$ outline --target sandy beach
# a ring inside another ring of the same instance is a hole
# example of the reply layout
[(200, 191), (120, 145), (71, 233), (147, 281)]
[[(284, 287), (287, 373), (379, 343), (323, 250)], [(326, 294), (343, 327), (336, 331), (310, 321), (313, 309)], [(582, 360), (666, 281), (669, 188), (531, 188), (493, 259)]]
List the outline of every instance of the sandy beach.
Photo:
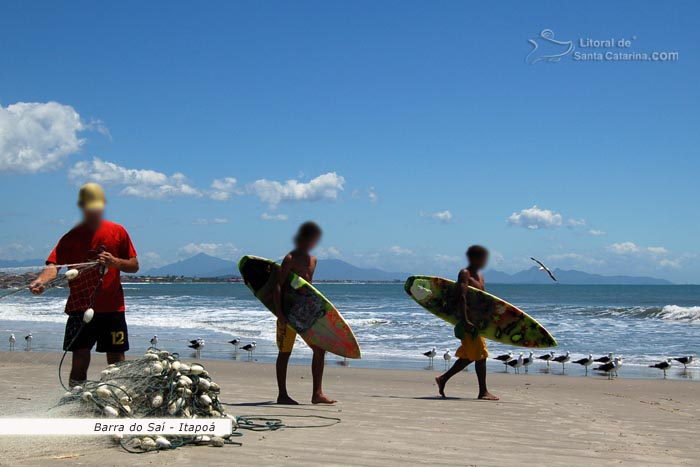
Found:
[[(448, 388), (448, 400), (437, 398), (433, 372), (421, 371), (359, 369), (328, 366), (325, 391), (341, 401), (335, 406), (323, 407), (307, 404), (297, 407), (279, 407), (271, 403), (276, 394), (273, 365), (250, 362), (203, 361), (213, 377), (222, 387), (222, 400), (229, 403), (229, 413), (237, 415), (259, 415), (279, 417), (292, 426), (321, 421), (291, 416), (317, 415), (341, 418), (341, 424), (324, 428), (292, 429), (262, 433), (244, 432), (242, 447), (187, 447), (171, 451), (138, 455), (125, 453), (108, 439), (88, 437), (27, 439), (0, 438), (0, 464), (41, 466), (56, 465), (170, 465), (174, 463), (207, 465), (326, 466), (472, 465), (477, 466), (532, 465), (561, 466), (619, 465), (699, 465), (700, 447), (694, 441), (700, 428), (700, 392), (693, 382), (625, 379), (611, 381), (581, 377), (490, 374), (491, 390), (502, 397), (500, 402), (475, 401), (476, 384), (473, 372), (457, 376)], [(59, 354), (14, 352), (0, 354), (0, 403), (4, 417), (54, 416), (48, 408), (55, 404), (63, 393), (55, 377)], [(302, 403), (308, 399), (311, 386), (310, 369), (305, 366), (291, 366), (289, 390)], [(103, 367), (101, 356), (94, 358), (92, 377)]]

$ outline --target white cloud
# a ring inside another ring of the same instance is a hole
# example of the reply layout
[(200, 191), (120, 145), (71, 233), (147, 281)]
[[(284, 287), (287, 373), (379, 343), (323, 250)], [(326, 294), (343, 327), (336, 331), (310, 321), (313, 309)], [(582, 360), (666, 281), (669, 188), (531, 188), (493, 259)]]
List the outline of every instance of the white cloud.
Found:
[(324, 259), (337, 258), (341, 257), (341, 251), (337, 248), (333, 246), (327, 247), (319, 247), (316, 249), (317, 257), (320, 259)]
[(605, 232), (601, 230), (594, 229), (590, 229), (589, 231), (588, 229), (588, 234), (592, 236), (600, 236), (605, 235)]
[(583, 255), (576, 253), (569, 253), (555, 254), (548, 256), (548, 260), (552, 261), (556, 263), (561, 263), (575, 266), (586, 265), (600, 266), (606, 263), (604, 261), (593, 257)]
[(507, 220), (508, 225), (518, 226), (532, 230), (547, 228), (553, 228), (560, 227), (563, 223), (563, 219), (562, 215), (547, 209), (540, 209), (536, 205), (531, 208), (523, 209), (519, 213), (514, 212)]
[(194, 226), (195, 225), (208, 225), (212, 224), (217, 225), (226, 224), (228, 223), (228, 219), (224, 218), (214, 218), (210, 219), (204, 218), (198, 218), (192, 222)]
[(415, 254), (412, 250), (408, 249), (396, 245), (390, 247), (389, 250), (393, 255), (400, 256), (411, 256)]
[(451, 265), (459, 263), (463, 261), (462, 257), (442, 254), (437, 254), (434, 258), (436, 262), (441, 263), (439, 264)]
[(666, 249), (666, 248), (658, 246), (654, 247), (647, 247), (646, 250), (647, 251), (653, 255), (661, 256), (666, 255), (670, 252)]
[(573, 219), (568, 219), (566, 223), (568, 227), (573, 229), (576, 228), (585, 227), (587, 223), (584, 219), (575, 219), (571, 218)]
[(28, 255), (34, 254), (34, 248), (31, 246), (24, 243), (15, 242), (6, 245), (0, 246), (0, 259), (7, 260), (18, 260), (27, 259)]
[(374, 187), (370, 187), (368, 191), (368, 198), (371, 203), (377, 203), (379, 198)]
[(288, 220), (288, 216), (284, 214), (270, 214), (266, 212), (261, 215), (261, 219), (267, 221), (275, 221), (279, 222)]
[(153, 268), (157, 268), (166, 265), (168, 262), (161, 257), (158, 253), (154, 252), (148, 252), (139, 256), (139, 261), (141, 268), (141, 270), (146, 271)]
[(659, 265), (660, 267), (677, 269), (681, 267), (682, 265), (682, 259), (678, 258), (674, 259), (670, 259), (666, 258), (659, 261)]
[(613, 253), (626, 255), (639, 253), (640, 249), (635, 243), (631, 242), (623, 242), (619, 243), (614, 243), (608, 246), (607, 250)]
[(178, 250), (178, 257), (189, 257), (197, 254), (204, 253), (208, 255), (230, 260), (236, 260), (240, 250), (231, 243), (190, 243), (185, 245)]
[(69, 178), (78, 184), (93, 181), (108, 187), (121, 188), (120, 195), (144, 198), (159, 199), (178, 196), (191, 196), (198, 197), (202, 196), (201, 191), (190, 185), (184, 175), (179, 172), (169, 176), (161, 172), (144, 169), (129, 169), (110, 162), (105, 161), (94, 157), (92, 161), (82, 161), (75, 164), (69, 171)]
[(212, 190), (209, 194), (209, 197), (214, 200), (223, 201), (229, 200), (232, 194), (240, 194), (241, 190), (237, 186), (237, 179), (232, 177), (224, 177), (226, 178), (213, 180), (211, 186)]
[(446, 224), (450, 222), (453, 217), (452, 213), (448, 210), (431, 213), (430, 212), (420, 211), (419, 214), (422, 217), (426, 217), (434, 219), (438, 221)]
[(337, 199), (339, 192), (344, 189), (345, 179), (341, 176), (334, 172), (329, 172), (321, 175), (307, 182), (301, 182), (293, 179), (282, 182), (263, 179), (258, 180), (249, 185), (248, 191), (257, 196), (261, 201), (274, 207), (283, 202), (328, 200), (333, 200)]
[(85, 140), (78, 137), (78, 133), (89, 128), (82, 121), (79, 114), (70, 106), (55, 102), (39, 103), (28, 103), (20, 102), (4, 108), (0, 105), (0, 172), (32, 173), (52, 171), (61, 167), (67, 158), (80, 150)]

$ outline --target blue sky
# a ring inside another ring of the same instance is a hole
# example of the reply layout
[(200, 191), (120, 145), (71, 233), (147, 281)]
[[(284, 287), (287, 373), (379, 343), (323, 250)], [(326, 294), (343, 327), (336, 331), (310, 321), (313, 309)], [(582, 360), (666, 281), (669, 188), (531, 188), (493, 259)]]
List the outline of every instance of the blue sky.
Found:
[[(699, 115), (697, 5), (693, 2), (649, 3), (642, 9), (638, 2), (497, 2), (208, 2), (205, 6), (182, 2), (60, 3), (43, 2), (5, 4), (0, 20), (0, 195), (0, 258), (43, 258), (57, 238), (76, 220), (76, 186), (90, 178), (104, 182), (109, 196), (109, 216), (127, 227), (146, 266), (165, 263), (201, 251), (232, 259), (246, 252), (276, 257), (288, 249), (296, 224), (311, 218), (321, 223), (326, 232), (320, 254), (361, 265), (417, 273), (455, 274), (467, 245), (478, 242), (492, 248), (495, 268), (512, 272), (528, 266), (531, 254), (555, 266), (607, 273), (648, 274), (683, 282), (699, 282)], [(596, 52), (579, 46), (579, 38), (631, 40), (631, 52), (678, 52), (677, 61), (581, 61), (568, 54), (557, 62), (526, 63), (525, 59), (546, 28), (560, 41), (575, 43), (576, 52)]]

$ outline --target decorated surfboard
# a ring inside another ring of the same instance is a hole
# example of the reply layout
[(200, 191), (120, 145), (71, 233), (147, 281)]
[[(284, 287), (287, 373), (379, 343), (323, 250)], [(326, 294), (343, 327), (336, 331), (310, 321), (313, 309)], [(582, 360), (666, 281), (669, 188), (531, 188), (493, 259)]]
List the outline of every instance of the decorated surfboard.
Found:
[[(556, 347), (557, 343), (553, 336), (537, 321), (515, 306), (493, 295), (470, 286), (467, 298), (473, 323), (479, 334), (488, 339), (498, 342), (515, 346), (534, 348)], [(453, 306), (456, 283), (450, 280), (438, 277), (428, 276), (411, 276), (407, 280), (404, 287), (407, 294), (411, 296), (416, 302), (436, 316), (453, 325), (457, 325), (461, 319), (461, 313)]]
[[(356, 359), (361, 358), (360, 348), (350, 327), (335, 306), (309, 282), (292, 272), (287, 279), (287, 287), (283, 287), (282, 300), (282, 312), (286, 315), (289, 325), (303, 338), (306, 343), (343, 357)], [(279, 265), (273, 261), (264, 258), (252, 256), (244, 256), (239, 262), (239, 269), (245, 283), (257, 298), (270, 310), (274, 310), (274, 298), (273, 293)]]

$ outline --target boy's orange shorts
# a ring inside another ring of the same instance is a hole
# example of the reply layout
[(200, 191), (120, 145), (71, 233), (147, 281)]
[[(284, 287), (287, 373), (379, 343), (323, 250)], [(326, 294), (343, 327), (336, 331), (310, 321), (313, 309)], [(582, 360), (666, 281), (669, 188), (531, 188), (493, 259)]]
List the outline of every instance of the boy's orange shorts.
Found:
[(462, 359), (467, 359), (473, 361), (485, 360), (488, 356), (487, 344), (483, 337), (479, 336), (475, 338), (470, 335), (466, 335), (461, 341), (461, 345), (457, 350), (455, 354), (456, 357)]
[(279, 352), (286, 353), (291, 353), (293, 349), (295, 342), (297, 334), (290, 326), (286, 325), (283, 326), (278, 319), (277, 326), (276, 341)]

